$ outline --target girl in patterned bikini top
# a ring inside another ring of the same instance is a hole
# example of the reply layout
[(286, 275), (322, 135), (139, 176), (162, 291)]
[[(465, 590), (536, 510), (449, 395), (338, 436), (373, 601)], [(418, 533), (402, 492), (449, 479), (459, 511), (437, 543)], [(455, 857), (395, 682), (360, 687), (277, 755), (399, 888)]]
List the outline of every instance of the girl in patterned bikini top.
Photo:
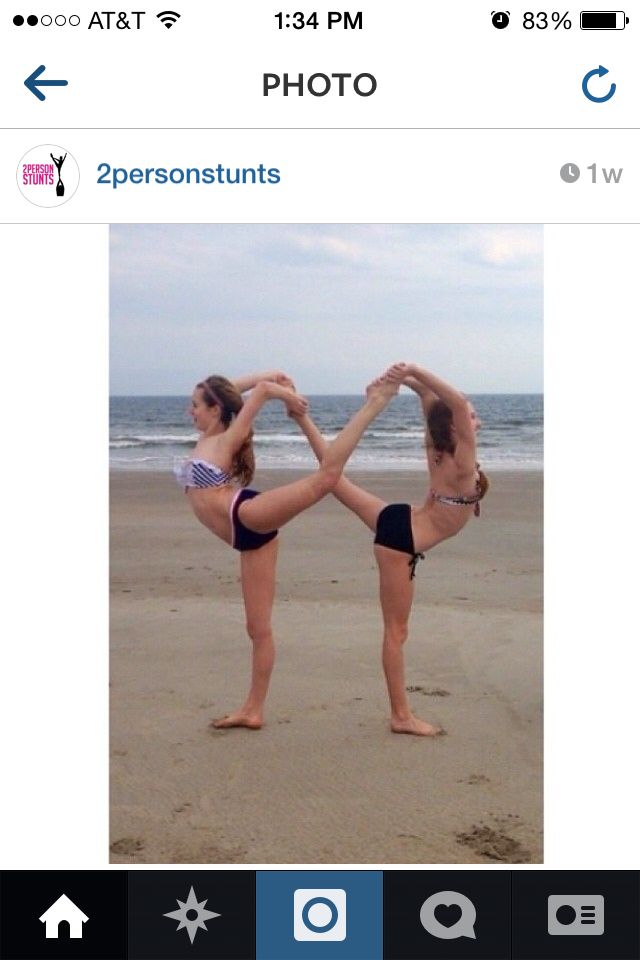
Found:
[[(418, 560), (423, 559), (426, 551), (459, 532), (467, 522), (472, 512), (463, 508), (474, 506), (474, 512), (479, 512), (479, 503), (488, 488), (488, 481), (476, 463), (476, 434), (480, 421), (473, 407), (460, 392), (429, 372), (412, 364), (394, 364), (384, 375), (394, 383), (404, 383), (419, 395), (428, 428), (427, 454), (430, 474), (434, 481), (424, 504), (414, 507), (406, 503), (387, 503), (342, 477), (333, 491), (335, 496), (350, 509), (375, 533), (374, 552), (379, 570), (380, 598), (385, 627), (382, 659), (391, 707), (391, 728), (393, 732), (430, 736), (443, 731), (413, 715), (406, 694), (403, 647), (406, 638), (414, 592), (412, 582)], [(326, 442), (309, 416), (296, 417), (318, 458), (322, 457), (326, 448)]]

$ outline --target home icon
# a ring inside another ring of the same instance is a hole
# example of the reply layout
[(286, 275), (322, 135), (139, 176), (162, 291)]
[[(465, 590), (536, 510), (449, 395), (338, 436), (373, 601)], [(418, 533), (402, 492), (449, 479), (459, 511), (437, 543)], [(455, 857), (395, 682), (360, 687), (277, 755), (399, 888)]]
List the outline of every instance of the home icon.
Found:
[(58, 929), (61, 922), (69, 923), (69, 938), (82, 939), (82, 926), (89, 918), (63, 893), (38, 919), (45, 924), (47, 939), (58, 938)]

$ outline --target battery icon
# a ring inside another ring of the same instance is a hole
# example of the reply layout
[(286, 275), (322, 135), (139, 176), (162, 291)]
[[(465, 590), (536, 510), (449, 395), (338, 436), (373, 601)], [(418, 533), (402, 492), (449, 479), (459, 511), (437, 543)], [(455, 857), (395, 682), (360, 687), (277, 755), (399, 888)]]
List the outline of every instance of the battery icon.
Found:
[(623, 11), (582, 11), (580, 14), (580, 28), (584, 30), (623, 30), (630, 21)]

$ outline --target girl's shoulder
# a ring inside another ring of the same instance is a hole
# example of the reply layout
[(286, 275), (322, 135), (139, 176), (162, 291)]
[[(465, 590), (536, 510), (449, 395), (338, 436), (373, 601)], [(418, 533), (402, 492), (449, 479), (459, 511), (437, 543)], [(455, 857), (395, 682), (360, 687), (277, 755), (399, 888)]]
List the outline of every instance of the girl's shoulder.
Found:
[(199, 439), (191, 455), (192, 460), (200, 459), (223, 466), (226, 466), (220, 463), (220, 459), (227, 459), (227, 455), (223, 447), (218, 441), (218, 437), (204, 437)]
[(215, 452), (218, 446), (219, 435), (201, 435), (196, 442), (193, 452), (193, 456), (206, 456), (207, 453)]

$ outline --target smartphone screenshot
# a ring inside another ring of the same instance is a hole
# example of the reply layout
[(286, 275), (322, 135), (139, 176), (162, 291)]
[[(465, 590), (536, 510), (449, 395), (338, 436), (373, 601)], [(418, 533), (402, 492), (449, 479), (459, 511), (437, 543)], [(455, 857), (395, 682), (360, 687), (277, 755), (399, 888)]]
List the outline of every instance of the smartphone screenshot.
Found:
[(0, 957), (6, 960), (638, 960), (640, 956), (640, 845), (638, 841), (635, 421), (640, 226), (638, 3), (610, 10), (551, 5), (494, 9), (477, 1), (283, 5), (252, 1), (128, 9), (20, 3), (0, 17), (0, 218), (4, 404), (2, 671), (3, 785), (0, 804)]

